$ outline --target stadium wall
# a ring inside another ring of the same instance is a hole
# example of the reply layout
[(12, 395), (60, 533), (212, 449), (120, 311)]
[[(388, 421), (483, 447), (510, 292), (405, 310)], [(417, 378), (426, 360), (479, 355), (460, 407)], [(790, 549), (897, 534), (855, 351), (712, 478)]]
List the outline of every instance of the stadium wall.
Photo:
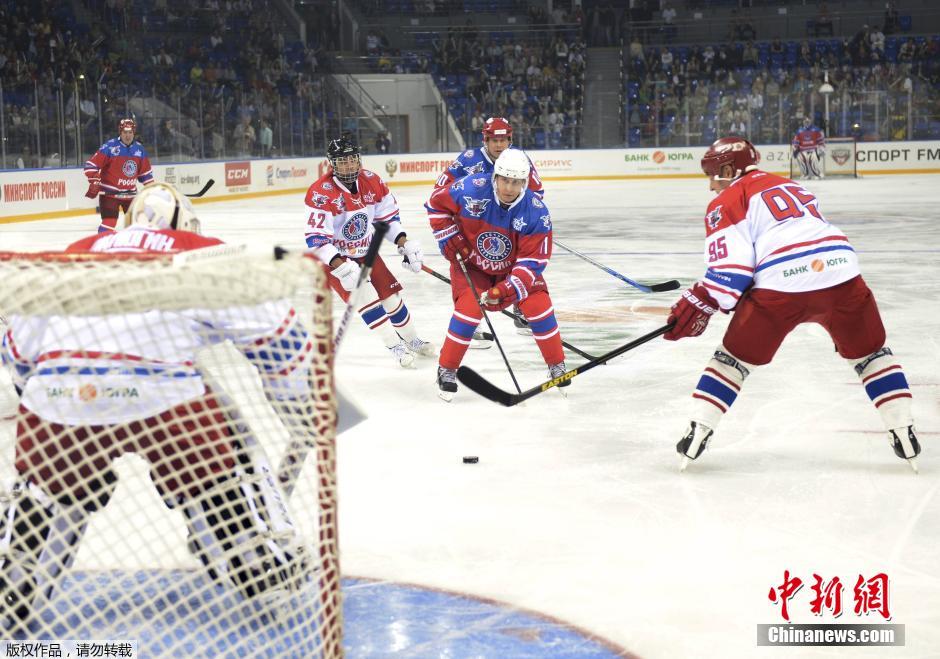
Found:
[[(154, 166), (155, 179), (175, 184), (184, 192), (196, 192), (211, 178), (216, 184), (199, 202), (245, 199), (288, 193), (300, 194), (326, 170), (327, 164), (321, 157), (271, 160), (238, 160), (158, 165)], [(529, 154), (543, 178), (550, 181), (692, 178), (702, 175), (698, 165), (706, 147), (533, 151)], [(24, 222), (95, 213), (96, 201), (86, 198), (87, 182), (80, 167), (63, 169), (10, 170), (0, 173), (0, 223)], [(857, 148), (857, 166), (859, 175), (909, 174), (940, 174), (940, 141), (912, 142), (861, 142)], [(363, 157), (365, 167), (382, 175), (390, 185), (430, 185), (452, 161), (454, 153), (442, 154), (368, 155)], [(768, 171), (786, 174), (789, 168), (789, 145), (765, 145), (758, 147), (762, 155), (762, 167)]]

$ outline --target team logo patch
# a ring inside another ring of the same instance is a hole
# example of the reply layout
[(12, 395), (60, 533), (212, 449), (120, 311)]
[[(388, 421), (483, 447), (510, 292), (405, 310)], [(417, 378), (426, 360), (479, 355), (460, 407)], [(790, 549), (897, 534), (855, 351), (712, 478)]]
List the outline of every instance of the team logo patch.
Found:
[(311, 196), (311, 204), (314, 206), (324, 206), (329, 203), (329, 199), (327, 196), (317, 192), (313, 192)]
[(852, 153), (850, 149), (832, 149), (830, 154), (834, 162), (838, 165), (843, 165), (851, 159)]
[(455, 172), (461, 169), (462, 167), (462, 163), (458, 160), (454, 160), (450, 166), (449, 167), (450, 170)]
[(364, 170), (360, 170), (365, 177), (370, 178), (374, 176), (374, 173), (368, 170), (362, 169)]
[(472, 157), (475, 153), (473, 149), (469, 149), (471, 150), (466, 150), (463, 154), (463, 156), (467, 158)]
[(138, 170), (138, 166), (135, 160), (126, 160), (122, 166), (122, 170), (125, 176), (130, 177), (135, 176)]
[(368, 216), (364, 213), (356, 213), (347, 220), (342, 229), (342, 234), (347, 241), (355, 241), (364, 237), (368, 231), (369, 225)]
[(345, 212), (346, 209), (344, 197), (341, 195), (331, 201), (332, 204), (337, 208), (337, 212)]
[(533, 198), (532, 201), (532, 205), (536, 208), (537, 208), (541, 209), (545, 207), (543, 203), (537, 198)]
[(540, 220), (542, 221), (543, 225), (547, 230), (551, 230), (551, 221), (550, 216), (551, 215), (548, 214), (540, 216)]
[(140, 157), (143, 155), (141, 150), (139, 149), (138, 149), (134, 151), (132, 155), (139, 157)]
[(486, 180), (482, 178), (476, 178), (472, 179), (473, 184), (477, 187), (484, 187), (486, 184)]
[(374, 193), (368, 192), (367, 193), (363, 193), (362, 198), (366, 204), (375, 204), (375, 197)]
[(716, 229), (722, 218), (721, 209), (720, 205), (706, 215), (706, 221), (710, 229)]
[(463, 197), (464, 203), (464, 207), (468, 214), (473, 217), (480, 217), (484, 212), (491, 200), (489, 199), (477, 199), (466, 196)]
[(467, 175), (481, 173), (483, 170), (484, 163), (482, 161), (475, 164), (465, 168)]
[(322, 184), (323, 189), (327, 191), (331, 191), (335, 188), (332, 184), (327, 182)]
[(488, 231), (479, 234), (476, 240), (476, 248), (479, 254), (489, 261), (496, 262), (505, 260), (509, 255), (512, 248), (512, 244), (508, 237), (500, 233), (492, 231)]
[(111, 155), (116, 156), (120, 154), (120, 147), (115, 146), (110, 148)]
[(512, 222), (513, 229), (518, 232), (521, 232), (525, 228), (526, 224), (524, 217), (516, 217)]
[(453, 190), (464, 190), (464, 184), (462, 178), (452, 185)]

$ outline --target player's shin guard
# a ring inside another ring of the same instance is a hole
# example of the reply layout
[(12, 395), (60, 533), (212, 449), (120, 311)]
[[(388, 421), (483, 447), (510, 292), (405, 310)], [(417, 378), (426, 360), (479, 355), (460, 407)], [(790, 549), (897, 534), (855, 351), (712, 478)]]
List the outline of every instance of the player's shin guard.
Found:
[(705, 368), (692, 394), (693, 400), (693, 408), (690, 425), (677, 445), (677, 452), (683, 456), (683, 469), (688, 460), (694, 460), (701, 454), (722, 418), (734, 402), (746, 378), (755, 366), (743, 362), (732, 355), (722, 344), (715, 352)]
[[(414, 355), (402, 340), (396, 332), (382, 303), (376, 296), (373, 301), (360, 308), (359, 312), (369, 329), (378, 333), (385, 346), (390, 350), (401, 367), (410, 367), (414, 361)], [(370, 284), (366, 283), (370, 290), (375, 290)]]
[(912, 400), (910, 389), (901, 365), (889, 348), (886, 346), (861, 360), (850, 360), (864, 387), (866, 392), (880, 415), (894, 450), (898, 457), (910, 460), (918, 455), (921, 449), (913, 427)]
[(407, 307), (399, 294), (395, 293), (382, 301), (383, 307), (395, 331), (412, 352), (425, 356), (436, 356), (436, 349), (432, 344), (419, 338)]
[(439, 366), (448, 369), (457, 369), (461, 362), (471, 342), (475, 330), (482, 319), (481, 313), (474, 303), (474, 307), (468, 308), (459, 304), (453, 313), (440, 354)]
[(542, 290), (530, 294), (519, 306), (527, 321), (538, 346), (547, 365), (552, 366), (564, 362), (564, 352), (560, 333), (550, 297), (546, 291)]
[(87, 527), (90, 514), (107, 504), (116, 481), (113, 472), (107, 471), (104, 480), (95, 481), (104, 488), (79, 501), (73, 501), (67, 496), (62, 496), (57, 500), (48, 496), (34, 485), (18, 480), (9, 494), (0, 524), (0, 617), (7, 632), (17, 634), (26, 632), (30, 620), (51, 597), (54, 589), (66, 570), (72, 566), (82, 537)]

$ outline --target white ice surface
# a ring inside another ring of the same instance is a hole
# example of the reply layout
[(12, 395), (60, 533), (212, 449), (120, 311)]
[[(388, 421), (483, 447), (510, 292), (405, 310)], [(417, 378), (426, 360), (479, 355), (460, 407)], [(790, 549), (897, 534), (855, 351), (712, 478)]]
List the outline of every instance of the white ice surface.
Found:
[[(338, 359), (337, 377), (369, 410), (370, 420), (339, 438), (341, 562), (344, 574), (428, 585), (493, 598), (562, 618), (644, 657), (940, 657), (940, 432), (940, 307), (938, 303), (940, 240), (937, 177), (887, 177), (810, 183), (826, 216), (849, 235), (882, 311), (890, 345), (907, 369), (923, 451), (916, 476), (890, 449), (880, 422), (856, 377), (821, 329), (803, 325), (787, 339), (773, 364), (753, 373), (708, 451), (681, 476), (674, 446), (685, 427), (692, 389), (729, 319), (717, 317), (703, 337), (672, 343), (658, 340), (573, 380), (567, 401), (552, 390), (516, 408), (503, 409), (462, 388), (451, 405), (436, 398), (434, 359), (421, 359), (417, 369), (403, 371), (359, 322), (351, 328)], [(710, 197), (705, 181), (546, 183), (556, 237), (638, 281), (690, 281), (701, 275), (702, 215)], [(599, 354), (660, 325), (677, 293), (645, 295), (558, 249), (546, 273), (565, 340)], [(756, 648), (756, 623), (781, 622), (779, 607), (768, 600), (768, 591), (781, 583), (785, 569), (807, 584), (789, 605), (794, 622), (884, 622), (854, 615), (852, 589), (858, 575), (889, 574), (892, 622), (906, 624), (906, 648)], [(305, 215), (301, 196), (198, 205), (206, 233), (261, 249), (276, 244), (302, 249)], [(428, 275), (405, 273), (390, 245), (384, 257), (405, 286), (405, 298), (422, 336), (440, 345), (451, 311), (449, 288)], [(57, 249), (95, 229), (97, 218), (85, 217), (0, 226), (0, 250)], [(524, 389), (546, 379), (545, 367), (531, 339), (514, 334), (510, 321), (497, 315), (494, 322)], [(424, 244), (429, 265), (446, 273), (423, 215), (424, 188), (396, 188), (405, 227)], [(809, 611), (813, 573), (846, 582), (842, 618), (814, 617)], [(496, 350), (469, 352), (465, 362), (509, 390), (512, 386)], [(479, 455), (479, 465), (462, 465), (463, 455)]]

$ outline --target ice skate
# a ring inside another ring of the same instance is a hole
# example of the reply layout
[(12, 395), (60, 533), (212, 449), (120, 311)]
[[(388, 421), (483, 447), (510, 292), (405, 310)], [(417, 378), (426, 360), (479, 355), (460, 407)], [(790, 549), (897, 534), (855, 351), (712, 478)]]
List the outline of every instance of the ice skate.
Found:
[(415, 356), (407, 347), (404, 342), (399, 342), (399, 343), (388, 348), (401, 367), (406, 368), (413, 366)]
[(708, 442), (713, 434), (713, 430), (699, 423), (692, 421), (686, 433), (683, 437), (676, 445), (677, 451), (682, 457), (680, 464), (680, 471), (685, 471), (691, 460), (697, 459), (706, 448)]
[[(560, 377), (567, 372), (566, 366), (564, 362), (552, 365), (549, 365), (549, 376), (553, 379)], [(556, 387), (563, 396), (567, 397), (567, 394), (561, 389), (570, 385), (570, 379), (568, 379), (556, 385)]]
[(477, 331), (473, 334), (469, 349), (490, 349), (493, 345), (493, 336), (489, 332)]
[(448, 369), (439, 366), (437, 374), (437, 382), (439, 390), (438, 394), (441, 399), (447, 402), (451, 402), (457, 390), (456, 373), (456, 369)]
[(909, 464), (915, 473), (919, 473), (915, 458), (922, 451), (913, 426), (907, 426), (889, 431), (889, 440), (891, 441), (893, 450), (897, 456), (908, 461)]
[(407, 347), (414, 354), (426, 357), (434, 357), (438, 355), (437, 350), (434, 344), (416, 337), (408, 342)]
[(532, 331), (524, 317), (517, 303), (512, 306), (512, 312), (516, 316), (513, 320), (514, 325), (518, 334), (530, 336), (532, 335)]

